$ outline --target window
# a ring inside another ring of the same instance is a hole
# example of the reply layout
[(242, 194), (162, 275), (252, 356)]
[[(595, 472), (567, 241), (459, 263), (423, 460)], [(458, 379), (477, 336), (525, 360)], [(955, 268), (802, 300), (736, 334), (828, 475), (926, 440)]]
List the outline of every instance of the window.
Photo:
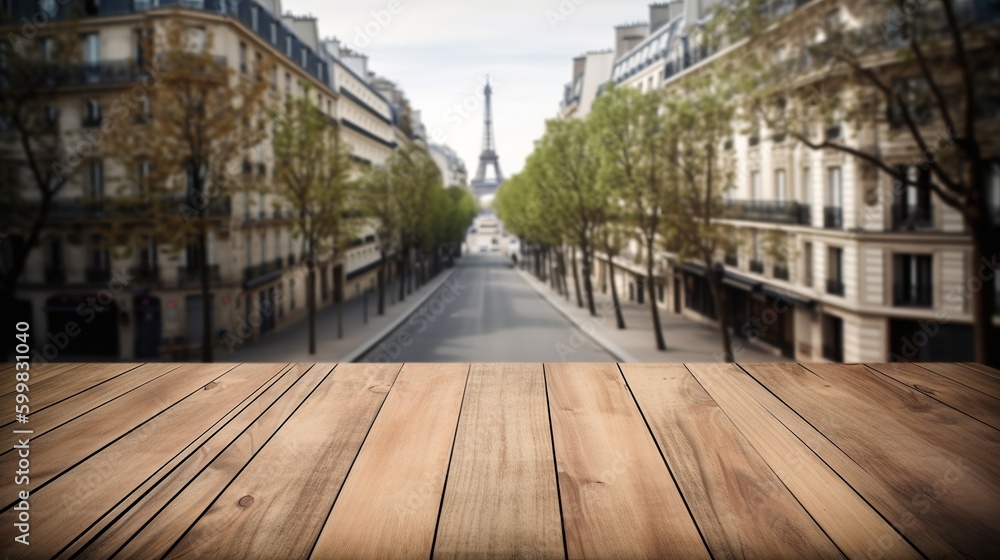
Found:
[(930, 184), (931, 178), (929, 169), (913, 166), (901, 165), (898, 169), (899, 174), (907, 181), (894, 181), (894, 186), (893, 224), (895, 229), (909, 229), (930, 227), (932, 223), (931, 189)]
[(245, 258), (246, 260), (245, 265), (248, 267), (252, 266), (253, 261), (252, 252), (252, 236), (248, 233), (245, 238)]
[(805, 242), (803, 246), (803, 281), (806, 287), (812, 287), (813, 283), (813, 246), (812, 242)]
[(786, 173), (784, 169), (779, 169), (775, 171), (775, 183), (776, 197), (779, 202), (784, 202), (787, 198), (787, 194)]
[(276, 66), (271, 68), (271, 90), (276, 92), (278, 89), (278, 71)]
[(155, 241), (150, 241), (145, 245), (143, 246), (140, 252), (140, 268), (145, 271), (154, 271), (157, 267), (157, 259), (158, 249)]
[(260, 260), (261, 264), (265, 264), (267, 261), (267, 232), (262, 232), (260, 236)]
[(54, 237), (49, 239), (47, 246), (47, 250), (45, 254), (47, 268), (51, 270), (62, 270), (64, 265), (63, 254), (63, 248), (62, 239)]
[(895, 80), (892, 85), (893, 98), (889, 105), (890, 109), (889, 120), (893, 126), (900, 126), (906, 122), (904, 114), (908, 113), (915, 124), (923, 124), (929, 121), (932, 115), (929, 87), (926, 81), (921, 78)]
[(251, 27), (254, 31), (258, 31), (259, 7), (254, 4), (251, 8)]
[(834, 295), (843, 296), (845, 292), (843, 281), (843, 252), (842, 248), (834, 247), (828, 248), (827, 271), (827, 293)]
[(58, 13), (58, 6), (56, 0), (38, 0), (38, 5), (40, 10), (49, 18), (55, 17)]
[(206, 33), (204, 27), (188, 26), (185, 35), (185, 49), (191, 52), (199, 53), (204, 51), (206, 42)]
[(838, 166), (828, 168), (827, 179), (827, 196), (825, 212), (824, 224), (826, 228), (841, 228), (843, 224), (842, 219), (842, 181), (841, 168)]
[(810, 168), (807, 166), (802, 169), (802, 178), (801, 182), (802, 194), (801, 200), (806, 204), (810, 204), (811, 200), (811, 191)]
[(291, 94), (291, 87), (292, 81), (291, 76), (289, 73), (285, 73), (285, 94), (290, 96)]
[(290, 311), (294, 311), (296, 307), (295, 288), (295, 280), (290, 278), (289, 283), (289, 307)]
[(144, 65), (145, 59), (145, 54), (151, 46), (149, 41), (151, 36), (150, 30), (146, 28), (138, 29), (133, 33), (133, 58), (138, 66)]
[(104, 194), (104, 188), (103, 165), (101, 161), (92, 161), (87, 164), (84, 177), (84, 197), (95, 200), (102, 198)]
[(91, 248), (91, 265), (93, 269), (105, 271), (109, 269), (110, 260), (108, 250), (104, 238), (99, 235), (91, 236), (90, 244)]
[(301, 64), (304, 68), (307, 67), (308, 59), (308, 51), (304, 46), (301, 51)]
[(271, 22), (270, 27), (270, 41), (273, 45), (277, 43), (277, 22)]
[(931, 307), (933, 299), (932, 282), (932, 255), (897, 254), (894, 258), (894, 306), (905, 306)]
[(136, 176), (136, 185), (137, 195), (143, 195), (148, 188), (148, 177), (151, 171), (151, 163), (143, 161), (137, 165)]
[(291, 58), (292, 54), (292, 45), (293, 43), (291, 35), (286, 35), (285, 46), (285, 53), (287, 57)]
[(83, 35), (82, 39), (83, 57), (83, 62), (88, 65), (98, 64), (100, 60), (100, 42), (98, 33), (88, 33)]
[(85, 111), (83, 121), (83, 126), (90, 126), (91, 127), (99, 125), (102, 117), (101, 105), (96, 99), (88, 99), (85, 103)]
[(55, 50), (55, 41), (50, 37), (46, 37), (39, 40), (39, 45), (43, 60), (47, 63), (53, 62)]
[(993, 215), (995, 221), (1000, 221), (1000, 164), (993, 163), (990, 164), (986, 174), (987, 179), (987, 199), (988, 205)]
[(239, 44), (239, 58), (240, 72), (246, 75), (247, 71), (247, 46), (242, 40)]
[(761, 176), (760, 171), (752, 171), (751, 175), (750, 196), (751, 200), (759, 200), (760, 196), (761, 186)]

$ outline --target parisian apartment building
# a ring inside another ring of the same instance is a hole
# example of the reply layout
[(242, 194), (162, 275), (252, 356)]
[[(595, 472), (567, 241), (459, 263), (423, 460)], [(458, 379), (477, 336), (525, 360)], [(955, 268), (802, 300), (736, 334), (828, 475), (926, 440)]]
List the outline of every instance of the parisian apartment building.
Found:
[[(739, 344), (756, 344), (791, 359), (804, 361), (971, 360), (972, 320), (968, 290), (978, 283), (968, 277), (972, 242), (959, 213), (934, 195), (920, 196), (915, 188), (899, 188), (886, 173), (873, 173), (854, 158), (832, 149), (814, 150), (761, 126), (752, 133), (737, 125), (737, 132), (723, 145), (734, 167), (735, 187), (726, 193), (726, 219), (740, 243), (726, 254), (716, 255), (724, 271), (724, 296)], [(573, 60), (573, 79), (565, 88), (558, 114), (564, 118), (584, 118), (597, 95), (610, 84), (650, 91), (683, 87), (685, 78), (706, 70), (731, 51), (707, 52), (697, 36), (715, 2), (686, 0), (649, 4), (648, 20), (615, 26), (612, 65), (604, 65), (602, 52), (588, 53)], [(702, 265), (680, 262), (675, 254), (665, 251), (657, 258), (656, 293), (660, 309), (710, 323), (717, 315)], [(868, 127), (852, 122), (818, 122), (808, 127), (816, 140), (823, 136), (855, 148), (877, 149), (914, 178), (921, 178), (920, 154), (909, 135), (889, 133), (900, 125), (887, 110)], [(787, 16), (781, 26), (815, 26), (820, 37), (824, 26), (866, 27), (883, 23), (864, 19), (858, 3), (848, 0), (800, 0), (774, 3)], [(645, 304), (644, 269), (636, 242), (614, 261), (620, 293), (628, 300)], [(959, 16), (1000, 29), (1000, 11), (996, 2), (958, 1)], [(994, 215), (1000, 216), (1000, 167), (990, 168), (988, 202)], [(596, 286), (606, 285), (608, 261), (606, 256), (594, 270)], [(1000, 290), (1000, 274), (992, 274), (983, 289)], [(995, 111), (976, 115), (992, 127), (998, 116)]]
[[(243, 165), (253, 175), (254, 187), (212, 207), (207, 249), (212, 293), (209, 302), (201, 300), (199, 258), (194, 249), (166, 251), (147, 239), (130, 240), (136, 246), (124, 251), (104, 238), (104, 201), (117, 195), (112, 178), (122, 174), (96, 150), (53, 202), (50, 217), (19, 281), (17, 314), (44, 332), (61, 333), (68, 324), (81, 322), (80, 307), (86, 309), (88, 327), (69, 339), (61, 354), (103, 359), (195, 358), (202, 338), (202, 310), (209, 307), (220, 346), (228, 333), (240, 332), (239, 339), (247, 344), (304, 319), (306, 299), (301, 240), (295, 236), (290, 207), (274, 194), (274, 155), (268, 139), (249, 153)], [(342, 140), (348, 145), (356, 174), (384, 164), (396, 148), (414, 141), (413, 129), (421, 130), (418, 113), (384, 95), (386, 81), (368, 70), (367, 58), (332, 39), (321, 39), (316, 18), (284, 12), (280, 0), (108, 0), (81, 2), (28, 0), (2, 3), (6, 21), (30, 20), (41, 12), (55, 25), (71, 16), (82, 37), (78, 71), (61, 73), (69, 77), (39, 91), (47, 116), (60, 133), (70, 136), (101, 125), (113, 101), (146, 77), (140, 70), (143, 30), (164, 26), (177, 17), (229, 68), (245, 73), (264, 58), (274, 62), (266, 101), (277, 105), (310, 92), (319, 110), (338, 123)], [(341, 260), (322, 263), (317, 272), (319, 308), (360, 296), (375, 288), (381, 257), (375, 229), (364, 223)], [(0, 129), (0, 141), (9, 142), (13, 136)], [(44, 30), (33, 40), (46, 41)], [(390, 280), (395, 273), (390, 255)]]

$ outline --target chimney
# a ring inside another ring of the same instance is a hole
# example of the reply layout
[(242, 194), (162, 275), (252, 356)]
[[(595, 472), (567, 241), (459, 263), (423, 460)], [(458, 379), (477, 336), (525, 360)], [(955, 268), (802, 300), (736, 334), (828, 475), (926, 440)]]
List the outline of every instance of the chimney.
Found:
[(649, 25), (645, 22), (634, 23), (615, 26), (615, 60), (619, 59), (637, 45), (649, 35)]
[(573, 73), (572, 77), (571, 84), (575, 83), (576, 81), (584, 72), (586, 57), (581, 55), (573, 59)]
[(684, 9), (684, 4), (683, 0), (667, 0), (669, 1), (653, 3), (649, 5), (650, 15), (650, 34), (651, 34), (682, 14)]

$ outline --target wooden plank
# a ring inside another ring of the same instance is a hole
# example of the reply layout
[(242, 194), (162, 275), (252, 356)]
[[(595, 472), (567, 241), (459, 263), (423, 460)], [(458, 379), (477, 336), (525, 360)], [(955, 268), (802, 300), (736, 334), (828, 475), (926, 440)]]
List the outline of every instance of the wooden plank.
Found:
[[(51, 363), (47, 364), (32, 364), (29, 370), (30, 375), (28, 384), (32, 386), (46, 380), (55, 378), (64, 373), (79, 369), (85, 364), (75, 363)], [(11, 374), (0, 377), (0, 396), (5, 396), (14, 393), (17, 382), (15, 375)], [(100, 367), (112, 364), (93, 364)], [(139, 364), (128, 364), (127, 365), (136, 366)]]
[(616, 365), (612, 364), (545, 364), (554, 446), (568, 555), (572, 558), (709, 558), (709, 554), (662, 457)]
[(979, 391), (996, 399), (1000, 399), (1000, 380), (980, 371), (972, 369), (953, 363), (919, 363), (921, 367)]
[[(807, 368), (747, 366), (747, 371), (797, 412), (860, 466), (873, 475), (901, 502), (910, 504), (910, 513), (923, 519), (962, 554), (974, 557), (1000, 557), (1000, 543), (994, 536), (1000, 532), (1000, 519), (997, 515), (1000, 502), (1000, 467), (995, 462), (1000, 453), (1000, 433), (908, 387), (875, 373), (861, 365), (825, 364), (807, 364)], [(905, 527), (905, 519), (893, 521)]]
[(399, 374), (361, 449), (314, 547), (311, 558), (322, 559), (338, 557), (403, 558), (427, 559), (430, 555), (453, 442), (469, 369), (466, 364), (406, 364)]
[(841, 553), (712, 398), (682, 364), (621, 364), (622, 372), (668, 463), (714, 558), (843, 558)]
[(141, 366), (115, 378), (37, 412), (33, 412), (30, 419), (31, 427), (36, 438), (63, 424), (71, 421), (143, 385), (180, 367), (178, 363), (166, 364), (149, 363)]
[[(57, 477), (48, 484), (32, 489), (31, 506), (40, 512), (65, 511), (65, 516), (37, 516), (32, 523), (32, 554), (43, 559), (53, 556), (155, 473), (189, 447), (208, 431), (225, 425), (219, 421), (235, 415), (235, 410), (249, 405), (248, 397), (275, 381), (287, 367), (273, 364), (245, 364), (235, 368), (209, 389), (197, 391), (73, 467), (70, 475)], [(14, 525), (17, 511), (9, 510), (0, 515), (0, 538), (11, 543), (15, 534)]]
[(474, 364), (471, 369), (455, 441), (433, 553), (433, 558), (564, 558), (564, 548), (543, 370), (542, 364)]
[[(80, 461), (103, 448), (130, 431), (211, 382), (218, 379), (234, 367), (230, 364), (190, 364), (176, 369), (117, 399), (49, 432), (31, 440), (32, 471), (31, 476), (32, 487), (36, 490)], [(17, 456), (9, 449), (0, 456), (0, 468), (12, 473), (16, 470)], [(4, 508), (13, 506), (13, 500), (3, 504)], [(10, 496), (10, 492), (3, 492), (1, 496)]]
[[(767, 392), (735, 365), (699, 363), (686, 365), (697, 380), (824, 531), (848, 558), (882, 557), (887, 558), (921, 558), (919, 554), (824, 461), (819, 457), (770, 409), (762, 405)], [(796, 415), (786, 407), (785, 414)]]
[(1000, 370), (990, 367), (986, 365), (972, 362), (967, 362), (961, 363), (959, 365), (972, 369), (995, 379), (1000, 380)]
[[(326, 379), (254, 458), (166, 557), (243, 558), (307, 558), (328, 516), (343, 482), (399, 370), (399, 365), (381, 364), (342, 364)], [(132, 542), (126, 551), (145, 555), (149, 549), (141, 543)], [(183, 527), (185, 523), (174, 521), (174, 530)]]
[(1000, 429), (1000, 404), (994, 399), (969, 387), (910, 363), (881, 363), (879, 364), (865, 364), (870, 368), (961, 412), (970, 416), (996, 429)]
[[(135, 369), (140, 366), (133, 364), (125, 364), (109, 363), (88, 365), (87, 367), (74, 369), (71, 375), (62, 375), (40, 381), (30, 381), (29, 388), (31, 417), (36, 415), (45, 408), (104, 383)], [(0, 410), (13, 410), (15, 401), (15, 394), (0, 396)], [(4, 425), (12, 424), (13, 420)]]
[[(182, 535), (230, 484), (237, 475), (271, 439), (273, 435), (327, 377), (333, 364), (297, 364), (222, 428), (191, 453), (174, 470), (160, 469), (168, 475), (154, 478), (132, 493), (141, 498), (117, 506), (105, 516), (100, 526), (92, 527), (58, 557), (71, 558), (85, 543), (87, 547), (80, 552), (79, 558), (109, 558), (120, 550), (118, 557), (163, 557)], [(105, 530), (108, 521), (114, 522)]]

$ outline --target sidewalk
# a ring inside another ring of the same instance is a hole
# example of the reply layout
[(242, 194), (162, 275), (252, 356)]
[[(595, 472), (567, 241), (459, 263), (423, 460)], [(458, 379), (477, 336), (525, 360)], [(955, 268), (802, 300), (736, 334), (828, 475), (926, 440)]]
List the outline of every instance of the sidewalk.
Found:
[[(594, 294), (597, 317), (590, 316), (584, 295), (584, 308), (578, 307), (572, 276), (568, 279), (569, 299), (558, 294), (547, 282), (543, 282), (529, 272), (517, 268), (518, 273), (561, 313), (581, 330), (623, 362), (722, 362), (720, 334), (716, 326), (695, 321), (660, 308), (660, 318), (667, 350), (658, 352), (653, 331), (651, 312), (648, 306), (630, 302), (619, 292), (619, 298), (626, 329), (618, 330), (610, 291), (604, 295), (596, 285)], [(737, 362), (779, 362), (787, 359), (753, 347), (742, 340), (740, 345), (734, 344)]]
[(328, 362), (351, 362), (362, 356), (366, 351), (388, 335), (450, 278), (458, 267), (445, 270), (426, 284), (407, 296), (402, 303), (398, 302), (398, 281), (386, 286), (386, 304), (384, 317), (377, 315), (378, 292), (371, 292), (368, 297), (368, 322), (364, 322), (364, 295), (344, 302), (343, 319), (343, 339), (337, 339), (337, 309), (334, 304), (318, 311), (316, 318), (316, 354), (310, 355), (308, 351), (308, 324), (307, 317), (283, 330), (266, 336), (261, 340), (241, 346), (231, 353), (225, 347), (216, 351), (216, 361), (245, 362), (282, 362), (295, 363)]

